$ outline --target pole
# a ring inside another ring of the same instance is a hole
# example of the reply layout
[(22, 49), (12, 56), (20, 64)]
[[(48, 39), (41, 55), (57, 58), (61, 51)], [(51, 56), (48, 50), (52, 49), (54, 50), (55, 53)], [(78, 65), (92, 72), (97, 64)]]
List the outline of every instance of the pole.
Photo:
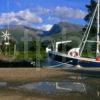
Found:
[(100, 6), (99, 2), (100, 4), (99, 0), (98, 0), (98, 4), (96, 5), (98, 5), (97, 9), (98, 7), (97, 12), (97, 52), (96, 50), (97, 56), (98, 56), (100, 52), (99, 49), (99, 39), (100, 41), (99, 36), (99, 32), (100, 34), (99, 27), (100, 26), (99, 23), (100, 25), (99, 18), (99, 14), (100, 16), (99, 10)]

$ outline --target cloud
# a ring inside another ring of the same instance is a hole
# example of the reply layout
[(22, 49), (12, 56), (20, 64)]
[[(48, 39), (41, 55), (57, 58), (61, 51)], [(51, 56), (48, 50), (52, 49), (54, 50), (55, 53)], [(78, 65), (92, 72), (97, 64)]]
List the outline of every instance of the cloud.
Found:
[(49, 16), (47, 20), (49, 21), (58, 22), (60, 21), (60, 19), (56, 17), (50, 16)]
[(7, 23), (11, 24), (15, 24), (22, 25), (29, 24), (38, 23), (42, 23), (43, 22), (42, 18), (38, 16), (34, 13), (32, 12), (28, 9), (25, 10), (16, 12), (2, 13), (0, 16), (0, 24), (2, 25), (9, 24)]
[(54, 25), (48, 24), (47, 25), (43, 25), (36, 28), (46, 31), (49, 31), (52, 27)]
[(36, 7), (32, 10), (33, 9), (30, 9), (39, 16), (43, 16), (41, 17), (43, 18), (45, 22), (50, 23), (57, 23), (63, 21), (69, 21), (69, 19), (80, 20), (81, 20), (86, 16), (87, 12), (83, 10), (79, 9), (71, 8), (73, 7), (69, 7), (65, 6), (67, 7), (62, 6), (58, 6), (50, 8), (42, 7), (43, 6), (38, 6)]
[[(39, 6), (35, 9), (35, 12), (40, 15), (48, 15), (53, 17), (51, 18), (58, 19), (65, 19), (70, 18), (79, 19), (83, 19), (86, 15), (87, 13), (84, 11), (80, 9), (76, 9), (69, 7), (63, 7), (59, 6), (52, 8), (46, 8)], [(50, 16), (49, 19), (51, 19)]]
[(62, 7), (58, 6), (54, 9), (52, 14), (54, 14), (54, 16), (61, 18), (71, 18), (78, 19), (82, 19), (86, 16), (86, 12), (79, 9), (75, 9), (70, 7)]
[(33, 10), (27, 9), (15, 12), (14, 11), (6, 13), (1, 13), (0, 16), (0, 25), (5, 25), (9, 23), (9, 24), (20, 25), (29, 25), (33, 26), (33, 24), (37, 24), (45, 22), (50, 24), (44, 25), (43, 25), (39, 28), (43, 28), (43, 30), (48, 30), (50, 29), (52, 25), (49, 23), (57, 23), (61, 21), (66, 21), (69, 19), (67, 18), (79, 19), (83, 19), (86, 15), (87, 13), (84, 11), (80, 9), (76, 9), (69, 7), (63, 7), (59, 6), (52, 8), (47, 8), (39, 6), (36, 7), (35, 6)]

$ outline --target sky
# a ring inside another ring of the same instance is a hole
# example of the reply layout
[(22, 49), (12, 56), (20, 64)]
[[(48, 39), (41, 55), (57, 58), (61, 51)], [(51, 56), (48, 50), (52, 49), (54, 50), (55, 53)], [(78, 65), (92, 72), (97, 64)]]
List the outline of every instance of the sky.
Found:
[(87, 10), (85, 6), (87, 4), (89, 4), (90, 0), (0, 0), (0, 26), (7, 25), (26, 25), (32, 27), (39, 28), (37, 29), (50, 30), (52, 26), (52, 25), (61, 22), (69, 22), (77, 24), (83, 25), (85, 24), (84, 17), (86, 16), (87, 12)]

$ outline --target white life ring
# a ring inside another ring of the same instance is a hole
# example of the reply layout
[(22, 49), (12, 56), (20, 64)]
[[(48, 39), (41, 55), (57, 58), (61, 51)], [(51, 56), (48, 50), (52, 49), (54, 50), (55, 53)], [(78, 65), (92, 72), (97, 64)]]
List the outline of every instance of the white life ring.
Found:
[(79, 53), (75, 51), (71, 52), (70, 51), (70, 56), (74, 57), (78, 57), (79, 55)]

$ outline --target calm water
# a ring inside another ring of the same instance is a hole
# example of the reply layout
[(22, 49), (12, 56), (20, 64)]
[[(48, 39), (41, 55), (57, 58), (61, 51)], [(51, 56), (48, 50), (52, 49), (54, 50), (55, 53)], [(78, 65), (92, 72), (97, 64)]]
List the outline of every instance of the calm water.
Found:
[[(18, 88), (31, 90), (36, 89), (42, 91), (44, 91), (51, 94), (56, 94), (67, 92), (65, 93), (77, 92), (86, 94), (90, 92), (91, 92), (92, 89), (94, 94), (97, 92), (100, 92), (99, 87), (100, 86), (94, 87), (96, 86), (92, 87), (90, 85), (80, 82), (75, 82), (68, 80), (62, 80), (64, 81), (52, 82), (45, 82), (31, 83), (25, 84), (18, 87)], [(95, 90), (95, 93), (94, 92)]]
[(42, 62), (42, 66), (44, 67), (55, 68), (61, 68), (70, 67), (65, 63), (58, 62), (48, 58), (48, 59), (45, 60), (43, 64)]
[(0, 88), (14, 89), (19, 90), (17, 89), (26, 91), (30, 92), (29, 91), (33, 92), (31, 91), (37, 91), (43, 93), (44, 95), (51, 96), (53, 95), (57, 97), (58, 96), (62, 96), (64, 97), (65, 95), (65, 99), (62, 100), (68, 100), (66, 99), (68, 95), (72, 95), (72, 99), (70, 100), (74, 100), (73, 97), (74, 95), (76, 99), (77, 97), (77, 100), (80, 100), (79, 98), (82, 97), (82, 99), (81, 100), (100, 100), (100, 79), (98, 78), (90, 78), (84, 77), (82, 78), (81, 76), (79, 80), (76, 79), (77, 80), (72, 81), (73, 78), (74, 77), (74, 80), (75, 78), (73, 75), (72, 77), (71, 75), (72, 79), (58, 81), (56, 82), (48, 82), (50, 81), (44, 82), (36, 82), (26, 83), (19, 85), (15, 85), (15, 87), (13, 83), (13, 85), (9, 83), (5, 82), (0, 82)]

